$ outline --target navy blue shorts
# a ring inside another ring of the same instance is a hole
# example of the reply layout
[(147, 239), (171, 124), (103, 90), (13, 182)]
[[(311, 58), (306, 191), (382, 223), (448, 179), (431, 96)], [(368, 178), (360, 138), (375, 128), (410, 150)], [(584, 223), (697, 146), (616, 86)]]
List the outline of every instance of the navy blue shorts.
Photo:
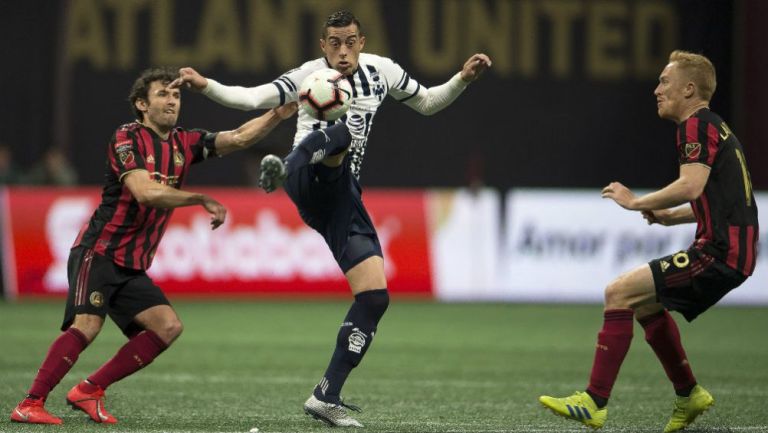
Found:
[(721, 261), (695, 248), (690, 248), (649, 262), (652, 272), (656, 289), (657, 299), (667, 309), (680, 312), (689, 322), (718, 302), (726, 294), (743, 283), (747, 277), (736, 270), (729, 267)]
[(351, 174), (348, 155), (341, 166), (332, 168), (319, 163), (306, 166), (289, 175), (284, 184), (285, 190), (296, 206), (303, 221), (323, 236), (341, 270), (345, 273), (359, 263), (372, 256), (383, 257), (379, 239), (370, 217), (363, 204), (361, 196), (362, 190), (356, 178)]
[(133, 321), (136, 315), (149, 308), (159, 305), (171, 305), (159, 287), (154, 284), (145, 271), (120, 267), (107, 257), (94, 253), (92, 249), (80, 246), (71, 249), (68, 261), (68, 273), (69, 289), (64, 318), (61, 329), (66, 330), (73, 322), (76, 314), (93, 314), (103, 318), (108, 314), (126, 336), (132, 336), (144, 330)]

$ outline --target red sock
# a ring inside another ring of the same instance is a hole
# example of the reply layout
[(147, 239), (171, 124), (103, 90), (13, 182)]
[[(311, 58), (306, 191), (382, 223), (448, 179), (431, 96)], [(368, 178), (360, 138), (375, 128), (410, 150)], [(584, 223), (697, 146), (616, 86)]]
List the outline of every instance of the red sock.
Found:
[(150, 364), (157, 356), (165, 350), (168, 346), (157, 334), (149, 330), (145, 330), (132, 338), (123, 346), (120, 348), (113, 358), (99, 368), (100, 369), (88, 377), (88, 381), (105, 389), (112, 384)]
[(604, 322), (602, 330), (598, 333), (597, 346), (589, 384), (587, 391), (607, 400), (618, 375), (620, 367), (629, 349), (633, 333), (633, 309), (613, 309), (604, 311)]
[(675, 391), (687, 390), (696, 385), (696, 380), (689, 365), (686, 354), (682, 346), (679, 330), (673, 318), (668, 311), (664, 311), (638, 320), (645, 330), (645, 339), (652, 348), (661, 362), (668, 378), (672, 381)]
[(27, 394), (45, 399), (51, 391), (60, 381), (72, 367), (78, 359), (79, 355), (88, 346), (88, 341), (82, 332), (75, 328), (70, 327), (64, 332), (52, 343), (46, 356)]

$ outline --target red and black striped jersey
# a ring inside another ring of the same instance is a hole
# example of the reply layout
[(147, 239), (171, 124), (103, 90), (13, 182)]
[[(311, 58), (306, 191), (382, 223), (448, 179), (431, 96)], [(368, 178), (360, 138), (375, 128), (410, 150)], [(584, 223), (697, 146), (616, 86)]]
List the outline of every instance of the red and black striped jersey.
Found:
[(139, 203), (122, 181), (125, 175), (136, 170), (146, 170), (153, 181), (179, 189), (184, 183), (191, 165), (215, 155), (215, 139), (217, 134), (202, 130), (187, 130), (178, 127), (173, 129), (166, 140), (144, 125), (134, 122), (119, 127), (111, 138), (107, 152), (106, 175), (101, 202), (90, 219), (81, 230), (72, 247), (85, 246), (111, 259), (117, 265), (132, 269), (145, 270), (149, 267), (172, 214), (173, 210), (150, 207)]
[(755, 267), (758, 236), (758, 212), (751, 186), (751, 180), (741, 144), (725, 122), (715, 113), (706, 108), (699, 111), (679, 125), (677, 136), (677, 148), (680, 164), (698, 163), (710, 167), (711, 171), (703, 192), (698, 198), (690, 203), (697, 221), (697, 227), (694, 246), (718, 259), (747, 276), (751, 275)]

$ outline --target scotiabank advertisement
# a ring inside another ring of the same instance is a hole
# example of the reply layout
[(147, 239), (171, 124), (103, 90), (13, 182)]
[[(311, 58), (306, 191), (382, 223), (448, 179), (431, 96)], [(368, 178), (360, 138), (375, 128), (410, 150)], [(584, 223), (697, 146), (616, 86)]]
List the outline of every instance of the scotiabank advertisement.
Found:
[[(302, 222), (292, 202), (282, 191), (269, 195), (252, 189), (199, 189), (227, 206), (227, 223), (215, 230), (210, 230), (210, 217), (199, 205), (175, 209), (148, 274), (166, 293), (201, 296), (271, 295), (279, 296), (350, 295), (347, 282), (321, 236)], [(35, 295), (64, 295), (68, 290), (66, 269), (69, 250), (81, 227), (90, 218), (100, 201), (100, 189), (7, 188), (0, 196), (2, 202), (4, 275), (6, 296), (11, 298)], [(425, 211), (426, 192), (420, 191), (379, 191), (365, 191), (364, 200), (376, 226), (384, 254), (388, 284), (393, 295), (432, 296), (432, 280)]]

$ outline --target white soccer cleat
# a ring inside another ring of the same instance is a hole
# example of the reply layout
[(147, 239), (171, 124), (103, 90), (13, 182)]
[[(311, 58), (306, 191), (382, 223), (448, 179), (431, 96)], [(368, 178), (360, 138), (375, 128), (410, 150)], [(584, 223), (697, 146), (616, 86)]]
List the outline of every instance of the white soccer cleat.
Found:
[(311, 395), (303, 405), (305, 413), (311, 416), (315, 419), (322, 421), (332, 427), (363, 427), (363, 424), (351, 417), (347, 413), (347, 408), (361, 413), (361, 409), (352, 405), (347, 405), (342, 402), (339, 404), (327, 403), (322, 401)]
[(279, 157), (270, 154), (265, 156), (260, 163), (260, 171), (259, 186), (268, 193), (271, 193), (281, 186), (286, 177), (286, 170), (284, 162)]

